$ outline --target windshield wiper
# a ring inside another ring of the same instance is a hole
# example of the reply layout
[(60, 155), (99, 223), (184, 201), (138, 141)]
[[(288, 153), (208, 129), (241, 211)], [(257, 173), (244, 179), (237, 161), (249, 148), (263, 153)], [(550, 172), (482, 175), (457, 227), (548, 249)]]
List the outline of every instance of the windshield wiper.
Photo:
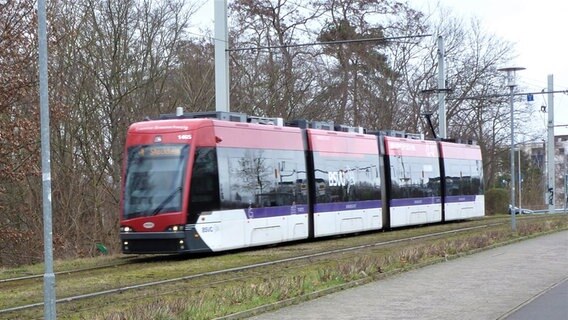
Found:
[(182, 187), (180, 186), (175, 189), (158, 205), (152, 213), (151, 216), (157, 215), (165, 206), (165, 205), (171, 201), (176, 194), (182, 190)]

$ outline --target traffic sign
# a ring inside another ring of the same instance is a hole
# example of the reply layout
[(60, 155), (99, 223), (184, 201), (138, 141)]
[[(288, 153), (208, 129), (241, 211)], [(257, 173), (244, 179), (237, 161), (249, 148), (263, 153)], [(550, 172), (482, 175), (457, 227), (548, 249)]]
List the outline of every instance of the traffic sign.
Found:
[(528, 93), (530, 94), (527, 94), (527, 101), (530, 102), (534, 101), (534, 95), (532, 93)]

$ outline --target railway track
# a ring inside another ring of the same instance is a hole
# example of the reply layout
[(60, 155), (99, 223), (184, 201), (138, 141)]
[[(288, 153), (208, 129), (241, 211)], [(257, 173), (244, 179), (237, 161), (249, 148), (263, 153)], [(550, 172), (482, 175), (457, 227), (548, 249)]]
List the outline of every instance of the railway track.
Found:
[[(206, 272), (157, 281), (119, 287), (61, 298), (56, 301), (58, 303), (65, 303), (112, 294), (122, 293), (126, 291), (157, 286), (211, 276), (226, 274), (255, 269), (268, 266), (312, 259), (336, 254), (399, 243), (409, 242), (463, 232), (486, 228), (502, 224), (505, 222), (496, 222), (498, 223), (485, 224), (477, 226), (462, 228), (427, 234), (367, 244), (360, 245), (337, 249), (329, 250), (286, 258), (277, 260), (258, 263), (231, 268)], [(18, 306), (6, 308), (0, 310), (0, 315), (17, 311), (44, 306), (42, 301)], [(32, 276), (6, 279), (1, 282), (6, 282), (22, 280), (36, 279), (41, 277), (41, 275), (34, 275)], [(116, 264), (116, 265), (93, 268), (74, 270), (75, 273), (97, 270), (124, 265), (122, 264)], [(69, 273), (69, 271), (57, 273), (64, 274)]]
[[(224, 277), (228, 280), (213, 280), (218, 284), (228, 281), (233, 281), (241, 276), (234, 275), (244, 271), (251, 272), (264, 267), (285, 264), (298, 263), (345, 253), (397, 244), (410, 243), (423, 240), (494, 227), (508, 223), (508, 219), (485, 219), (481, 221), (471, 221), (460, 224), (458, 228), (448, 228), (448, 230), (386, 240), (348, 246), (304, 254), (293, 254), (289, 257), (212, 270), (177, 276), (157, 280), (125, 285), (117, 285), (88, 292), (79, 292), (71, 294), (57, 300), (57, 304), (66, 304), (94, 298), (118, 294), (141, 289), (156, 288), (170, 284), (214, 277), (218, 279)], [(137, 258), (118, 264), (58, 272), (59, 276), (75, 274), (75, 276), (85, 273), (100, 272), (110, 268), (127, 276), (130, 268), (137, 265), (132, 263), (141, 259)], [(44, 303), (37, 300), (15, 305), (8, 305), (0, 303), (0, 318), (24, 311), (42, 307)], [(31, 275), (29, 276), (0, 280), (0, 290), (9, 285), (11, 290), (19, 290), (15, 283), (41, 278), (43, 275)], [(397, 231), (383, 234), (396, 235)], [(150, 263), (150, 268), (160, 264)], [(466, 223), (475, 225), (462, 226)], [(127, 270), (117, 270), (123, 267)], [(206, 283), (211, 284), (212, 280)]]
[[(113, 263), (97, 266), (80, 268), (66, 269), (54, 272), (54, 275), (58, 277), (64, 277), (72, 275), (74, 276), (78, 274), (109, 269), (114, 269), (118, 267), (141, 263), (158, 263), (164, 260), (164, 256), (148, 255), (150, 256), (128, 256), (117, 259), (118, 261)], [(43, 273), (39, 273), (35, 274), (29, 274), (20, 276), (5, 278), (0, 278), (0, 285), (8, 283), (13, 283), (26, 281), (43, 279), (44, 275)]]
[[(130, 263), (131, 263), (135, 260), (131, 258), (128, 261), (92, 267), (80, 268), (54, 272), (54, 275), (59, 277), (60, 276), (89, 272), (106, 269), (114, 268)], [(44, 275), (42, 274), (30, 274), (32, 275), (21, 276), (3, 279), (0, 279), (0, 285), (4, 283), (8, 283), (21, 281), (34, 280), (42, 279)]]
[[(120, 261), (114, 263), (98, 266), (79, 268), (62, 270), (54, 273), (56, 277), (61, 277), (83, 273), (107, 269), (113, 269), (122, 266), (134, 263), (148, 262), (150, 263), (158, 261), (163, 260), (162, 256), (158, 257), (154, 257), (126, 256), (128, 257), (121, 258)], [(0, 278), (0, 285), (7, 283), (23, 281), (36, 280), (43, 279), (44, 273), (39, 273), (37, 274), (30, 274), (22, 276), (13, 277), (7, 278)], [(502, 217), (497, 218), (493, 217), (489, 217), (484, 220), (498, 219), (496, 220), (506, 220)], [(523, 218), (527, 219), (538, 218), (538, 216), (528, 216)]]

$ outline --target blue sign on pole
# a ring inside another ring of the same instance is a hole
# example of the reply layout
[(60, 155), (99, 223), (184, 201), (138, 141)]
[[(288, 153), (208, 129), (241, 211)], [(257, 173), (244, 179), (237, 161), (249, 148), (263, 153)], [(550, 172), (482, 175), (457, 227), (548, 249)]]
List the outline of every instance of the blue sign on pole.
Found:
[(527, 101), (530, 102), (534, 101), (534, 97), (533, 94), (527, 94)]

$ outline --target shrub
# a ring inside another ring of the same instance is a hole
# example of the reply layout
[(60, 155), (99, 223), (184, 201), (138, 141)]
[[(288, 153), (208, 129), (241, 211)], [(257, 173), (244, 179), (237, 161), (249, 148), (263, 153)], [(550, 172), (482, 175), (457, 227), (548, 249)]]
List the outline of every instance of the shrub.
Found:
[(506, 189), (500, 188), (493, 188), (485, 192), (485, 207), (487, 215), (494, 215), (498, 213), (507, 213), (508, 211), (509, 195)]

